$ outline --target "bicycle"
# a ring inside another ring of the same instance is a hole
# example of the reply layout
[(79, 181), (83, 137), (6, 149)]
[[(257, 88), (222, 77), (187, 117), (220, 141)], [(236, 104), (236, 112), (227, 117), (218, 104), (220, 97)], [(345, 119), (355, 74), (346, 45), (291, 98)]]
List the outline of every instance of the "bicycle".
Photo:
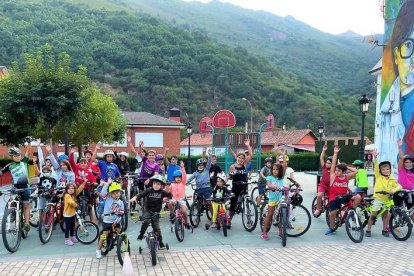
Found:
[[(219, 204), (216, 224), (217, 224), (217, 230), (218, 230), (222, 229), (223, 231), (224, 236), (227, 237), (227, 233), (228, 227), (230, 221), (230, 217), (226, 209), (226, 203), (227, 203), (229, 199), (227, 198), (222, 198), (220, 199), (212, 199), (212, 201)], [(210, 227), (210, 224), (206, 224), (205, 227), (207, 231)]]
[[(182, 212), (181, 211), (181, 207), (179, 202), (177, 201), (174, 208), (175, 208), (175, 216), (173, 220), (171, 220), (171, 232), (172, 232), (174, 227), (175, 234), (178, 241), (181, 242), (184, 240), (185, 225), (186, 221), (185, 220)], [(184, 199), (186, 203), (188, 209), (189, 211), (189, 204), (187, 200), (193, 198), (190, 196), (191, 197), (187, 197)], [(191, 226), (190, 225), (191, 233), (193, 233), (193, 227)]]
[[(360, 219), (360, 216), (356, 210), (352, 206), (352, 201), (347, 202), (349, 203), (344, 204), (338, 211), (335, 218), (334, 230), (336, 230), (344, 224), (345, 224), (346, 231), (348, 236), (354, 243), (358, 243), (362, 242), (364, 235), (363, 225)], [(330, 228), (330, 213), (329, 208), (326, 211), (326, 222)], [(336, 197), (336, 199), (340, 199), (348, 196), (352, 196), (354, 194), (349, 194), (345, 195)]]
[[(400, 207), (394, 205), (394, 200), (391, 198), (392, 194), (385, 191), (379, 191), (378, 194), (389, 195), (389, 200), (385, 202), (383, 207), (377, 214), (373, 223), (374, 224), (377, 219), (381, 217), (387, 211), (391, 212), (390, 219), (389, 223), (390, 231), (394, 238), (399, 241), (404, 241), (408, 239), (411, 235), (412, 231), (412, 224), (409, 215)], [(370, 205), (359, 212), (360, 217), (362, 213), (364, 217), (370, 217), (372, 212), (373, 207), (374, 206)], [(406, 190), (401, 190), (401, 192), (410, 192), (412, 191)], [(367, 220), (364, 226), (369, 222)], [(407, 228), (405, 231), (405, 226)]]
[[(112, 226), (109, 231), (108, 235), (104, 241), (101, 251), (103, 256), (107, 255), (116, 245), (116, 252), (118, 260), (122, 267), (124, 261), (123, 257), (124, 253), (130, 254), (130, 243), (126, 231), (125, 233), (125, 228), (122, 224), (123, 222), (122, 215), (118, 215), (118, 220), (112, 224)], [(99, 234), (99, 240), (103, 234), (103, 229)]]
[[(54, 224), (59, 224), (63, 232), (64, 231), (63, 212), (63, 205), (62, 198), (58, 197), (54, 195), (53, 190), (44, 189), (40, 189), (39, 194), (46, 199), (50, 200), (53, 198), (52, 202), (48, 202), (44, 210), (43, 210), (41, 219), (39, 221), (39, 232), (38, 230), (40, 240), (43, 244), (48, 243), (50, 239), (54, 229)], [(63, 191), (65, 188), (57, 188), (55, 192)]]
[(206, 201), (208, 200), (203, 198), (198, 194), (195, 184), (192, 184), (192, 188), (194, 191), (193, 198), (194, 200), (190, 207), (189, 212), (190, 221), (191, 225), (195, 228), (197, 228), (199, 224), (204, 211), (205, 211), (208, 220), (211, 220), (211, 215), (209, 206)]
[(30, 222), (29, 222), (31, 226), (35, 228), (38, 227), (39, 221), (40, 217), (39, 219), (38, 200), (37, 189), (36, 189), (31, 193), (30, 198)]
[[(258, 212), (256, 203), (251, 199), (249, 194), (248, 193), (248, 189), (244, 189), (239, 195), (237, 199), (237, 201), (235, 209), (235, 214), (239, 214), (242, 213), (242, 222), (244, 227), (246, 231), (250, 232), (254, 230), (256, 228), (258, 220)], [(238, 182), (238, 184), (247, 185), (249, 184), (246, 182)], [(230, 224), (229, 223), (228, 229), (229, 228)]]
[[(141, 217), (140, 221), (142, 221), (146, 219), (150, 219), (151, 220), (150, 224), (147, 229), (147, 232), (145, 236), (146, 244), (150, 254), (152, 265), (155, 266), (157, 262), (156, 253), (159, 249), (159, 244), (158, 237), (157, 233), (153, 230), (152, 223), (152, 219), (159, 217), (159, 213), (154, 213), (148, 217)], [(139, 253), (142, 254), (143, 250), (143, 249), (140, 245), (139, 249)], [(165, 246), (167, 250), (169, 250), (169, 246), (166, 242)]]
[(22, 206), (21, 194), (32, 189), (30, 188), (26, 188), (22, 189), (13, 189), (2, 192), (0, 191), (0, 195), (10, 194), (10, 198), (7, 203), (1, 225), (2, 235), (3, 242), (7, 250), (12, 253), (16, 252), (20, 246), (21, 240), (27, 238), (29, 229), (27, 230), (23, 227), (24, 223), (24, 214)]
[(316, 195), (312, 201), (311, 209), (313, 217), (317, 218), (321, 216), (327, 209), (329, 205), (328, 195), (325, 192), (322, 197), (321, 204), (321, 210), (319, 214), (317, 215), (315, 215), (315, 212), (317, 208), (317, 197)]

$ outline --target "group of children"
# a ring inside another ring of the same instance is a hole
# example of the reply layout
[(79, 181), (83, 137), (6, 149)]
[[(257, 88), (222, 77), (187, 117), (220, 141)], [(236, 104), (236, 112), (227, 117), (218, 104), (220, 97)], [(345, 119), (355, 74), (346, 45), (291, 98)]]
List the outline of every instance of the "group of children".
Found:
[[(368, 193), (368, 177), (363, 161), (359, 160), (355, 160), (351, 166), (338, 162), (338, 155), (340, 148), (335, 146), (333, 156), (328, 157), (325, 162), (326, 145), (324, 146), (320, 157), (320, 161), (322, 169), (322, 177), (318, 187), (317, 206), (313, 216), (317, 217), (321, 214), (322, 198), (325, 194), (328, 198), (329, 205), (330, 227), (324, 234), (329, 235), (335, 232), (334, 228), (335, 218), (337, 213), (344, 204), (351, 204), (355, 209)], [(403, 155), (401, 141), (398, 141), (399, 153), (398, 179), (396, 179), (390, 161), (385, 160), (380, 162), (378, 160), (379, 153), (374, 151), (373, 156), (375, 160), (374, 164), (375, 184), (373, 194), (374, 199), (372, 212), (367, 225), (365, 236), (371, 237), (371, 229), (377, 214), (384, 206), (386, 202), (392, 198), (396, 206), (401, 206), (405, 203), (408, 209), (412, 208), (413, 204), (410, 193), (402, 192), (398, 192), (403, 189), (408, 190), (413, 190), (414, 186), (414, 170), (413, 168), (414, 156), (408, 155)], [(383, 225), (382, 236), (389, 237), (389, 215), (387, 211), (382, 214)], [(351, 178), (355, 178), (356, 186), (354, 192), (349, 188), (348, 183)]]

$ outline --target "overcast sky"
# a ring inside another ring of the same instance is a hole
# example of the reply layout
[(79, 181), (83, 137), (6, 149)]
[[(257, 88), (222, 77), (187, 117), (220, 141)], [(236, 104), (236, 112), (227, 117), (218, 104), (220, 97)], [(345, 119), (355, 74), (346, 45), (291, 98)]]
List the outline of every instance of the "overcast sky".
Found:
[[(222, 2), (228, 2), (245, 8), (257, 10), (264, 10), (280, 16), (292, 15), (298, 20), (302, 21), (320, 30), (333, 34), (338, 34), (350, 30), (362, 35), (367, 35), (379, 33), (383, 33), (384, 29), (384, 21), (380, 10), (383, 0), (219, 0)], [(182, 0), (187, 1), (209, 2), (212, 0)]]

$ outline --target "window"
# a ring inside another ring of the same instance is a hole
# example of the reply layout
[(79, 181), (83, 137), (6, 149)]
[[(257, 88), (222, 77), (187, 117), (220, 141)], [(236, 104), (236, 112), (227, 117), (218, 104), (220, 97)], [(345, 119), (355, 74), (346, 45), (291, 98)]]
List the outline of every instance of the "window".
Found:
[(143, 141), (144, 143), (144, 147), (163, 147), (163, 133), (135, 133), (135, 144), (136, 148), (139, 144), (139, 141)]
[(127, 134), (125, 131), (123, 142), (120, 142), (118, 141), (114, 143), (110, 144), (103, 143), (103, 146), (108, 147), (127, 147)]

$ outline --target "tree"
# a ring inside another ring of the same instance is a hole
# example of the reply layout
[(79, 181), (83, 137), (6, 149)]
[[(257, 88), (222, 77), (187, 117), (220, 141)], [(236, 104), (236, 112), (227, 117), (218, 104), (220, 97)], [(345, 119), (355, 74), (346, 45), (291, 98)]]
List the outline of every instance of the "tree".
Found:
[(36, 137), (62, 140), (66, 129), (72, 140), (78, 144), (101, 141), (112, 141), (123, 136), (126, 123), (116, 104), (110, 96), (103, 95), (97, 87), (86, 77), (86, 68), (80, 66), (77, 72), (72, 72), (69, 54), (63, 53), (59, 54), (57, 60), (50, 47), (47, 45), (35, 55), (26, 54), (24, 63), (20, 68), (18, 64), (14, 63), (10, 76), (0, 81), (0, 131), (1, 143), (8, 144), (16, 144), (25, 137), (35, 135)]

